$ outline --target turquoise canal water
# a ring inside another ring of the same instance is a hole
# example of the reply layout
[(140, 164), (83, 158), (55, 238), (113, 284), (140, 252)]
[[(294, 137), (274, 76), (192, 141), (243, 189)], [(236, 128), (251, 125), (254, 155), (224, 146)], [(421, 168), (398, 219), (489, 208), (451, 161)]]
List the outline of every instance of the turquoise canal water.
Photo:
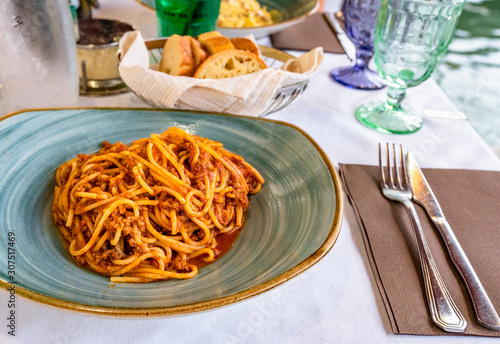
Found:
[(464, 113), (477, 131), (500, 157), (500, 0), (467, 0), (466, 4), (458, 24), (454, 39), (451, 43), (447, 54), (432, 76), (458, 108)]

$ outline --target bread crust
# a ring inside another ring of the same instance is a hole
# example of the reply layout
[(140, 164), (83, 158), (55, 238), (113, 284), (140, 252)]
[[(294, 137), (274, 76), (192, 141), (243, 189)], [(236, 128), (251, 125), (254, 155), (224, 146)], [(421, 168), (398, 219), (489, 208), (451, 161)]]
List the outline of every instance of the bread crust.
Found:
[(201, 42), (211, 37), (223, 36), (222, 35), (220, 32), (216, 31), (209, 31), (211, 32), (206, 32), (201, 34), (197, 36), (197, 39)]
[(198, 39), (188, 36), (173, 35), (169, 37), (165, 43), (159, 67), (159, 71), (175, 76), (184, 76), (209, 79), (218, 79), (229, 78), (256, 72), (268, 67), (260, 57), (260, 52), (258, 47), (252, 40), (245, 38), (236, 38), (230, 39), (222, 35), (217, 30), (199, 35)]
[(209, 54), (206, 50), (201, 44), (198, 40), (190, 36), (188, 36), (189, 41), (190, 40), (194, 58), (195, 62), (196, 69), (205, 61)]
[(176, 76), (193, 76), (196, 69), (196, 65), (190, 39), (186, 37), (177, 35), (172, 35), (167, 40), (164, 47), (159, 67), (159, 70), (168, 74)]
[(260, 51), (257, 45), (251, 40), (247, 38), (244, 38), (238, 37), (236, 38), (231, 38), (230, 40), (233, 45), (235, 49), (247, 51), (256, 55), (260, 57)]
[(267, 68), (265, 62), (256, 55), (246, 51), (232, 49), (218, 52), (208, 57), (196, 71), (194, 75), (195, 78), (208, 79), (220, 79), (233, 77), (257, 72), (263, 69)]
[(225, 50), (230, 49), (234, 49), (234, 46), (228, 38), (222, 35), (218, 31), (213, 31), (202, 34), (198, 36), (198, 40), (207, 50), (211, 54), (213, 54)]

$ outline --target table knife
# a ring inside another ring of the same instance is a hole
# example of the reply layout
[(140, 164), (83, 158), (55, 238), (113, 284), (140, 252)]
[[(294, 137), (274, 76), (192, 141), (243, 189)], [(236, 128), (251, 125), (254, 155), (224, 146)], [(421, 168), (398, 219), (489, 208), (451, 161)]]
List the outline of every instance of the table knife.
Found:
[(423, 207), (440, 234), (444, 242), (450, 257), (454, 265), (462, 278), (470, 296), (477, 320), (478, 324), (488, 329), (498, 331), (500, 330), (500, 319), (496, 311), (479, 279), (467, 257), (449, 224), (446, 219), (440, 206), (427, 181), (417, 163), (412, 153), (408, 152), (406, 159), (409, 182), (414, 201)]
[(355, 61), (356, 57), (356, 48), (354, 44), (348, 37), (338, 21), (334, 13), (330, 12), (325, 12), (324, 16), (332, 29), (336, 35), (339, 41), (340, 45), (341, 45), (350, 61)]

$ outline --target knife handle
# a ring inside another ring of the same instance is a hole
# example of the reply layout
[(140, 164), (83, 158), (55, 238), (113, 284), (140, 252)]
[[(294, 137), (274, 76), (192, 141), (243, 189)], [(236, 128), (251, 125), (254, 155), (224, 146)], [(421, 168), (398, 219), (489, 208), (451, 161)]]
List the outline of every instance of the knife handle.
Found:
[(336, 35), (339, 42), (346, 55), (351, 62), (356, 60), (356, 48), (345, 32), (342, 28), (334, 13), (329, 12), (323, 14), (326, 20), (333, 32)]
[(447, 221), (432, 220), (443, 239), (452, 261), (462, 278), (469, 293), (476, 316), (478, 324), (490, 330), (500, 331), (500, 319), (493, 305), (479, 279), (470, 262), (458, 241)]
[(432, 256), (419, 221), (416, 211), (411, 201), (402, 201), (408, 213), (417, 244), (418, 252), (423, 276), (425, 291), (431, 317), (435, 325), (448, 332), (462, 332), (465, 330), (467, 323), (465, 319), (458, 309), (450, 295), (439, 272)]

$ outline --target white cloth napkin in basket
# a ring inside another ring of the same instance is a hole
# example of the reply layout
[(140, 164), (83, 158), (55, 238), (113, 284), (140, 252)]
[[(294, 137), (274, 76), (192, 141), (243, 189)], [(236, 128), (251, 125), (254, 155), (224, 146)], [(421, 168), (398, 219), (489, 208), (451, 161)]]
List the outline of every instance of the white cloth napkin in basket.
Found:
[(290, 60), (280, 69), (270, 68), (251, 74), (220, 80), (173, 76), (155, 70), (156, 66), (150, 66), (148, 52), (140, 31), (126, 32), (119, 43), (123, 55), (119, 67), (120, 76), (130, 89), (156, 107), (174, 109), (184, 109), (211, 112), (223, 112), (242, 115), (259, 116), (267, 107), (269, 102), (274, 96), (278, 88), (288, 86), (309, 79), (319, 68), (323, 55), (323, 50), (320, 46), (308, 52), (295, 59)]

